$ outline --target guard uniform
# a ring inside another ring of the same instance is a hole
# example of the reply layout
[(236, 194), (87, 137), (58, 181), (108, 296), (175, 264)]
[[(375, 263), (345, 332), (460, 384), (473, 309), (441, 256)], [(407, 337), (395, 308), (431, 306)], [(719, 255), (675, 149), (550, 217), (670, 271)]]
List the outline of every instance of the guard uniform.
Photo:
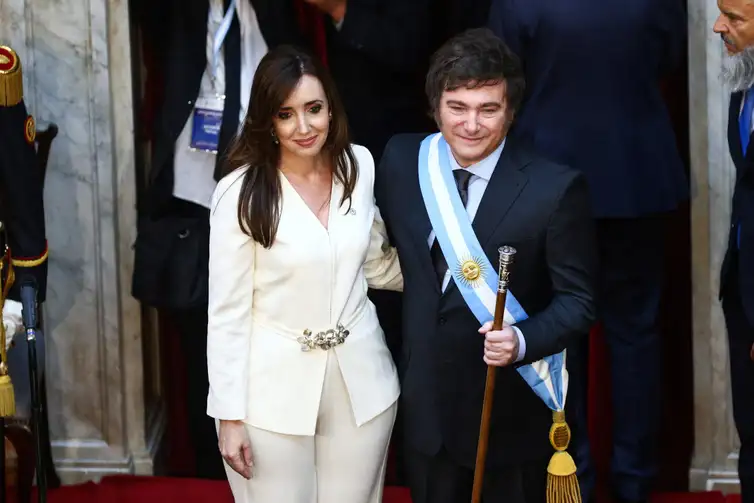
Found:
[[(0, 246), (3, 255), (0, 261), (2, 281), (0, 308), (6, 319), (15, 316), (19, 325), (21, 312), (20, 287), (31, 278), (36, 282), (38, 303), (46, 299), (47, 265), (48, 253), (45, 226), (43, 198), (44, 173), (38, 161), (35, 144), (36, 125), (33, 117), (27, 112), (23, 97), (22, 67), (18, 55), (9, 47), (0, 45)], [(6, 365), (15, 389), (14, 412), (3, 416), (13, 415), (15, 423), (31, 415), (30, 383), (27, 342), (25, 337), (16, 337), (16, 347), (5, 356), (5, 346), (1, 347), (0, 381)], [(55, 471), (52, 458), (44, 381), (44, 339), (41, 329), (37, 334), (38, 375), (41, 380), (40, 399), (42, 408), (38, 432), (43, 446), (42, 459), (48, 488), (59, 487), (60, 481)], [(0, 335), (3, 329), (0, 322)]]
[(21, 63), (16, 53), (10, 47), (0, 46), (0, 220), (2, 224), (2, 232), (4, 256), (3, 279), (5, 285), (11, 265), (15, 274), (15, 279), (8, 292), (8, 299), (19, 301), (20, 286), (26, 278), (33, 277), (36, 281), (39, 302), (44, 301), (46, 295), (47, 259), (48, 254), (45, 227), (43, 200), (43, 175), (37, 160), (35, 145), (36, 126), (33, 117), (28, 114), (23, 99), (23, 88)]

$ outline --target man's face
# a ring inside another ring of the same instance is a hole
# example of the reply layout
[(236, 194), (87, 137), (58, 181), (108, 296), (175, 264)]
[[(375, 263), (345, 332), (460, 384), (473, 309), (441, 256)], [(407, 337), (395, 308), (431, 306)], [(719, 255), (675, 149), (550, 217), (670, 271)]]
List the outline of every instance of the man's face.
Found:
[(450, 147), (457, 162), (463, 167), (467, 167), (482, 160), (494, 151), (500, 144), (508, 131), (513, 113), (507, 107), (505, 82), (473, 88), (461, 87), (455, 90), (443, 92), (437, 114), (439, 128)]
[(754, 0), (717, 0), (720, 14), (713, 27), (714, 32), (720, 34), (728, 54), (723, 60), (723, 66), (721, 74), (722, 79), (731, 91), (740, 91), (750, 88), (754, 83)]
[(721, 36), (729, 54), (737, 54), (749, 47), (754, 46), (754, 1), (750, 0), (718, 0), (718, 7), (721, 12), (713, 27), (714, 32)]

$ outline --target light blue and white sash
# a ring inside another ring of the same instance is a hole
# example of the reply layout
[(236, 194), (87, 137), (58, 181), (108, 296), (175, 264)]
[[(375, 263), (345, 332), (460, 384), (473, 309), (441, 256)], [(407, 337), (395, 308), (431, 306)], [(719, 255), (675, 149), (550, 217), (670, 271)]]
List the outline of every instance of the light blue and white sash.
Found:
[[(468, 306), (481, 324), (493, 320), (497, 295), (498, 271), (489, 261), (474, 232), (467, 212), (463, 205), (455, 183), (450, 162), (448, 146), (441, 134), (437, 133), (424, 139), (421, 145), (419, 156), (419, 180), (423, 199), (439, 244), (454, 279)], [(565, 366), (566, 358), (564, 351), (516, 369), (531, 388), (552, 411), (560, 411), (564, 409), (568, 385), (568, 374)], [(529, 317), (509, 290), (506, 300), (504, 322), (511, 325)], [(471, 337), (480, 335), (474, 332)]]

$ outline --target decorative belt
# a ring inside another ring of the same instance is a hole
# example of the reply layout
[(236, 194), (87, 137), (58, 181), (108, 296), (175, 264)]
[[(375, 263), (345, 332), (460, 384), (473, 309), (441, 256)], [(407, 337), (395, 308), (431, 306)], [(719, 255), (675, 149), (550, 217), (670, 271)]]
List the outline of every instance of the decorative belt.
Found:
[(310, 329), (303, 330), (303, 335), (298, 337), (297, 340), (301, 345), (301, 350), (307, 352), (316, 349), (328, 350), (345, 342), (350, 332), (344, 328), (343, 324), (338, 324), (335, 329), (330, 329), (314, 333)]

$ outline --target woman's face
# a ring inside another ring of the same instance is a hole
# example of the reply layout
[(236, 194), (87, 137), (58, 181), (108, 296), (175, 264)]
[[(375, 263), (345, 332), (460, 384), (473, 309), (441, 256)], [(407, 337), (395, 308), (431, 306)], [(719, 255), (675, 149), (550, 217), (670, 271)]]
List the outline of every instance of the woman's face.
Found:
[(315, 77), (305, 74), (299, 81), (296, 87), (282, 105), (273, 119), (274, 132), (282, 150), (294, 155), (310, 157), (319, 154), (328, 136), (330, 120), (330, 111), (325, 92), (320, 81)]

